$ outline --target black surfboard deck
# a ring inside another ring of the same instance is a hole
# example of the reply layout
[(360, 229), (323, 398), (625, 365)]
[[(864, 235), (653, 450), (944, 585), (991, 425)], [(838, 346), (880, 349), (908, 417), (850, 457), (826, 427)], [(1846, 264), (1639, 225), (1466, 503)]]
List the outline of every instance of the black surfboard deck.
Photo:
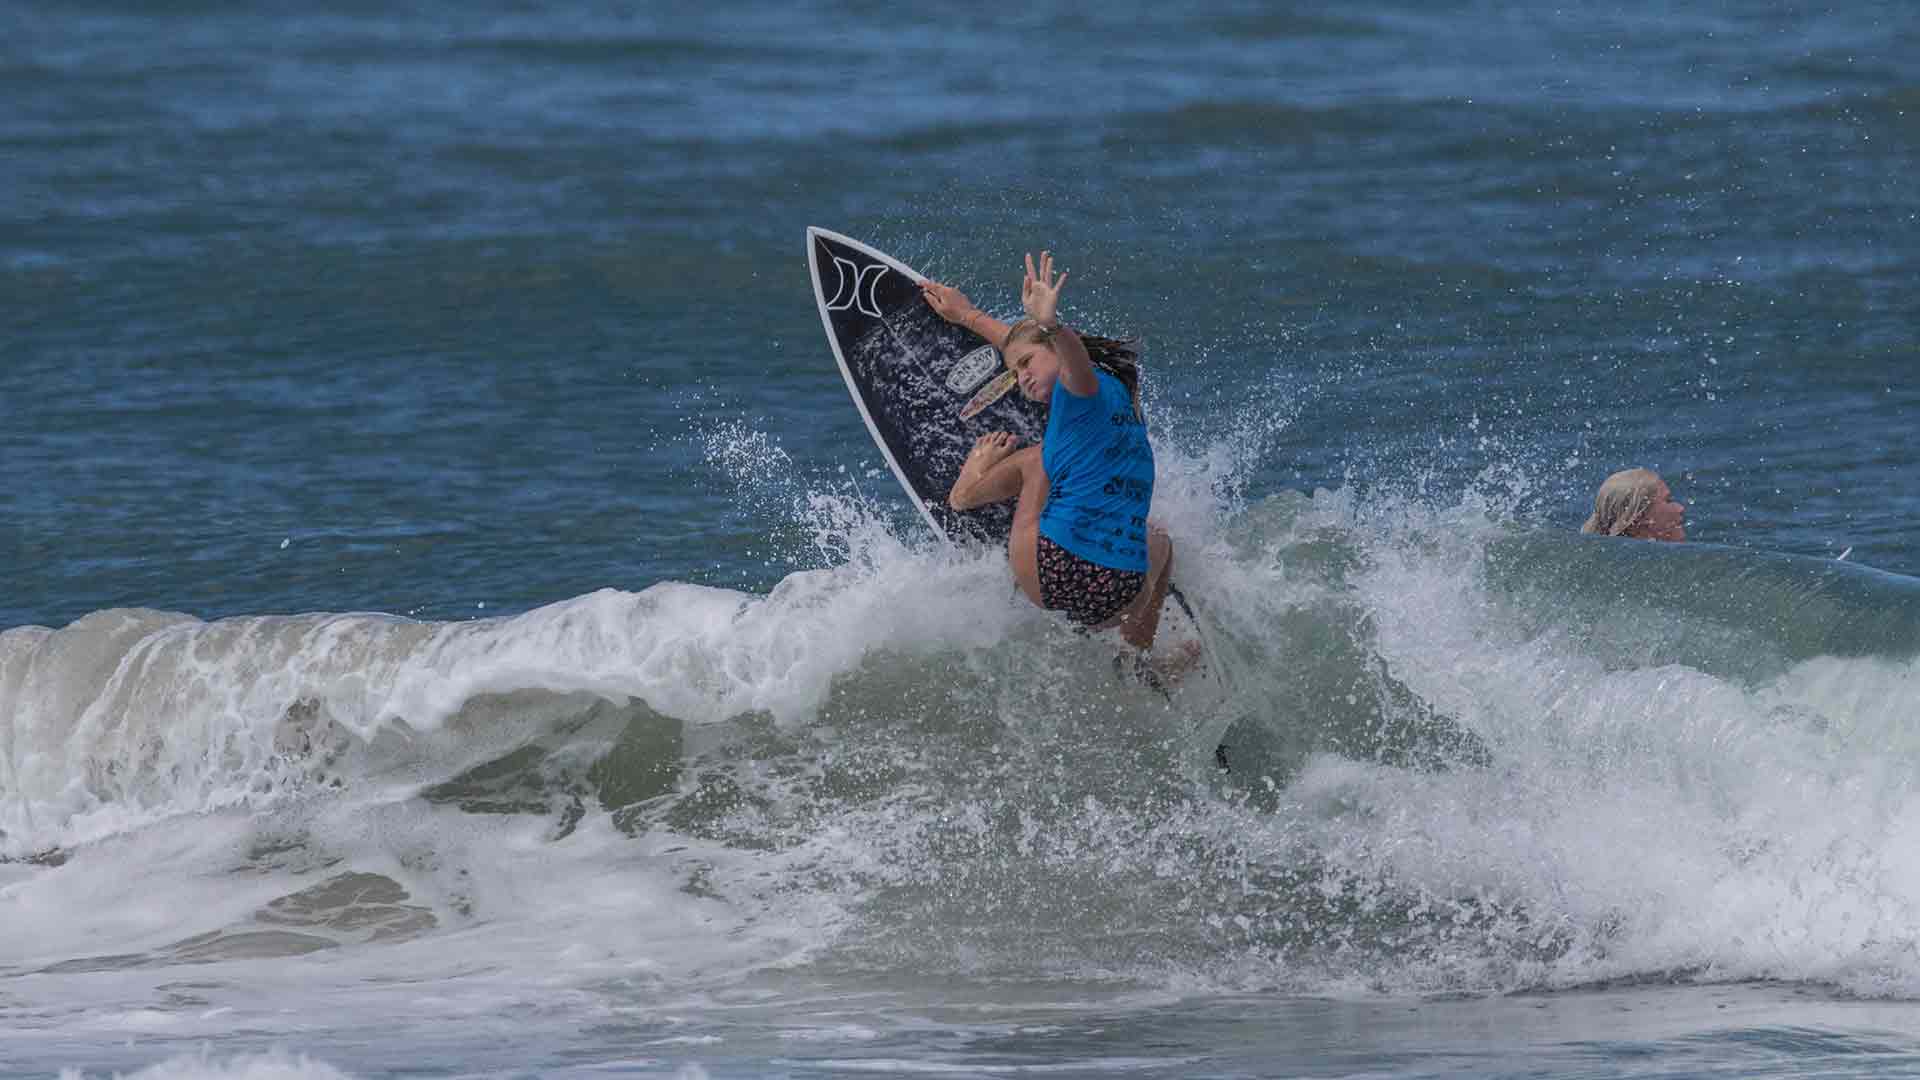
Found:
[(861, 242), (812, 226), (806, 231), (809, 263), (821, 319), (847, 386), (872, 436), (907, 494), (934, 530), (947, 539), (1002, 542), (1010, 532), (1013, 508), (1010, 502), (957, 514), (945, 500), (975, 439), (992, 431), (1008, 431), (1032, 446), (1045, 434), (1046, 406), (1025, 399), (1005, 376), (999, 353), (992, 343), (944, 320), (927, 305), (918, 287), (925, 277), (903, 263)]

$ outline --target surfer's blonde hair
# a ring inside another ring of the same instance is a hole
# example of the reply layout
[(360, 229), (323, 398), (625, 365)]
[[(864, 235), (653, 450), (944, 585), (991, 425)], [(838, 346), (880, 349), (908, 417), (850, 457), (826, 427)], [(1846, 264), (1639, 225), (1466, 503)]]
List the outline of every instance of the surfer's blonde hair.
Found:
[[(1120, 339), (1076, 332), (1093, 366), (1118, 378), (1126, 388), (1137, 414), (1141, 412), (1139, 388), (1138, 338)], [(1031, 342), (1052, 348), (1058, 328), (1049, 328), (1030, 318), (1023, 318), (1011, 326), (1000, 350), (1005, 354), (1017, 343)]]
[(1582, 526), (1582, 533), (1621, 536), (1643, 521), (1658, 495), (1661, 479), (1657, 473), (1645, 468), (1635, 468), (1615, 472), (1607, 478), (1595, 494), (1593, 512)]

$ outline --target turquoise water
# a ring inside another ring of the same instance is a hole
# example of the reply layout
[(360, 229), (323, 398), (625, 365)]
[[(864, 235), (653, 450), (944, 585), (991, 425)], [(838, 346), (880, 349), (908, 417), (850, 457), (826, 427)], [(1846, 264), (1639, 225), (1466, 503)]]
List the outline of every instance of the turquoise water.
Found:
[[(0, 8), (0, 568), (0, 1073), (273, 1074), (1005, 1075), (1806, 1076), (1913, 1070), (1919, 967), (1920, 594), (1913, 450), (1920, 270), (1920, 15), (1894, 2), (1809, 11), (1366, 3), (1329, 14), (1264, 6), (1040, 8), (992, 17), (805, 5), (719, 9), (111, 4)], [(1016, 599), (997, 554), (938, 546), (899, 496), (833, 368), (805, 274), (806, 225), (858, 236), (1010, 315), (1025, 249), (1059, 253), (1076, 324), (1143, 337), (1162, 517), (1179, 543), (1178, 575), (1219, 636), (1232, 696), (1158, 698), (1106, 679), (1107, 654)], [(1659, 468), (1685, 504), (1694, 545), (1670, 549), (1573, 537), (1599, 479), (1630, 464)]]

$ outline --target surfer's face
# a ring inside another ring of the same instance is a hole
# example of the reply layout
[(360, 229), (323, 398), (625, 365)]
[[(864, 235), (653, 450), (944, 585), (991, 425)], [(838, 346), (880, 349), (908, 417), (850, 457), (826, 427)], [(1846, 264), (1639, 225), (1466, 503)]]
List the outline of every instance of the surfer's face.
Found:
[(1656, 497), (1647, 510), (1642, 526), (1644, 538), (1667, 541), (1684, 541), (1686, 537), (1684, 522), (1685, 507), (1674, 499), (1667, 484), (1663, 480), (1659, 484)]
[(1013, 346), (1005, 356), (1007, 366), (1016, 376), (1023, 396), (1035, 402), (1048, 402), (1058, 377), (1059, 365), (1057, 356), (1049, 345), (1037, 343), (1021, 343)]

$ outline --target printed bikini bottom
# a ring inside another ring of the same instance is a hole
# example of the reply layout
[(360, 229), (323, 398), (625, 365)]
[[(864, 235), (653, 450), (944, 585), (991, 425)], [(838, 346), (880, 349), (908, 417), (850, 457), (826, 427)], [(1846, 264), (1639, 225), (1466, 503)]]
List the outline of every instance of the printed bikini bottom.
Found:
[(1146, 581), (1146, 573), (1106, 567), (1078, 557), (1042, 535), (1037, 538), (1036, 557), (1038, 580), (1043, 607), (1065, 613), (1070, 619), (1088, 626), (1098, 626), (1116, 616), (1136, 597)]

